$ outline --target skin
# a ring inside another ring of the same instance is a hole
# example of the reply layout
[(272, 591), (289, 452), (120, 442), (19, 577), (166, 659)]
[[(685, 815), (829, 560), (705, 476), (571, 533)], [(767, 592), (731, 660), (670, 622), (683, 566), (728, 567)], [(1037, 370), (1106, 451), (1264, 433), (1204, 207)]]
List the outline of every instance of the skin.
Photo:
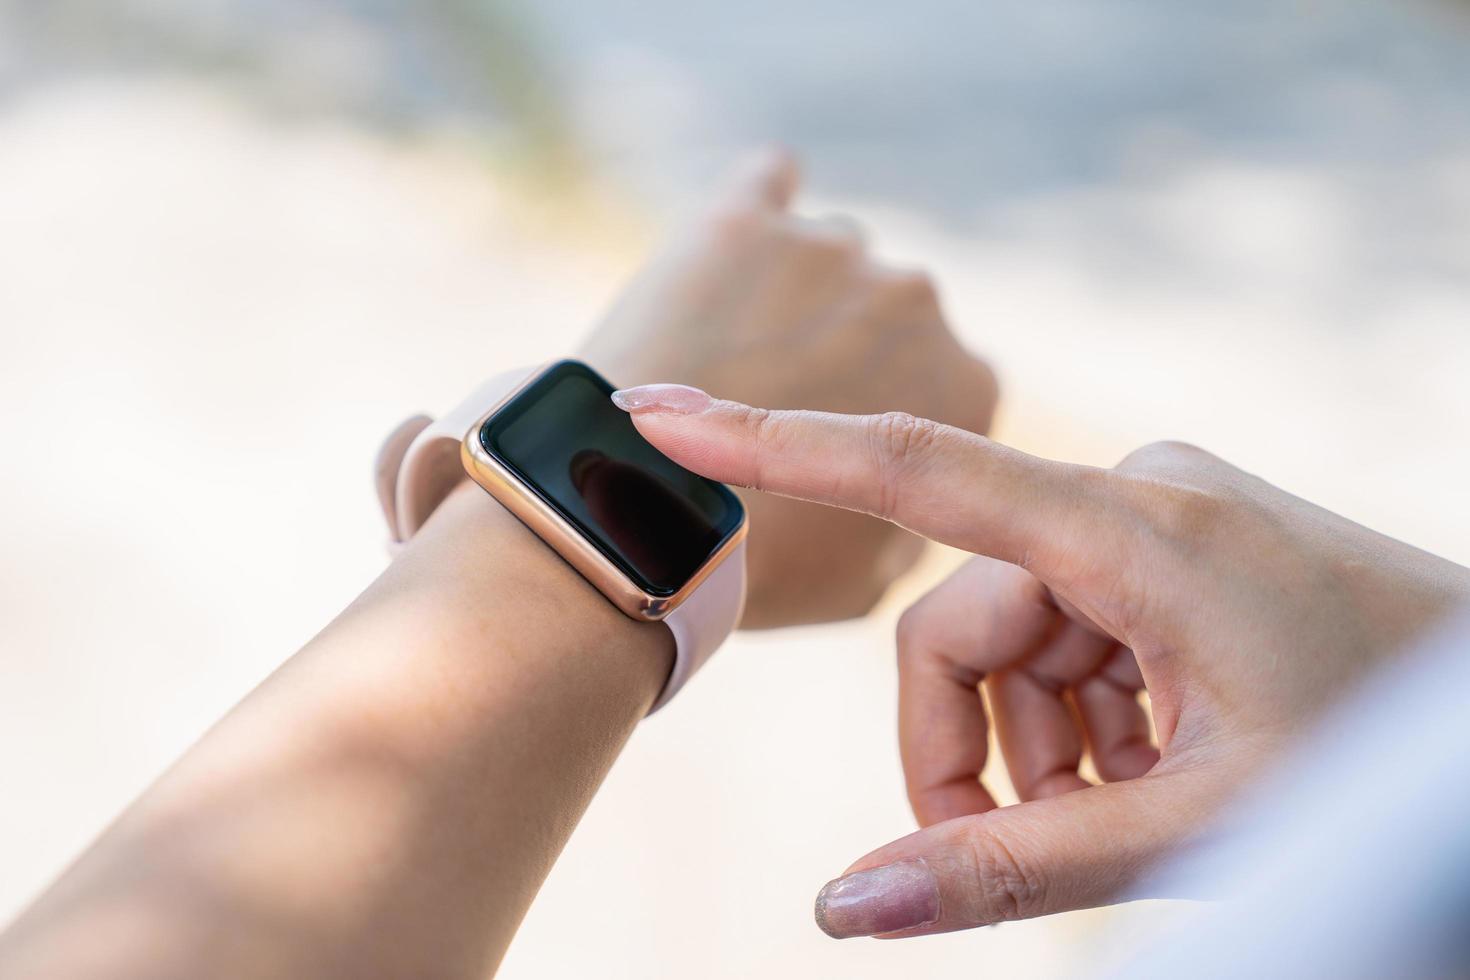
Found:
[[(681, 464), (711, 478), (874, 515), (978, 556), (908, 611), (899, 625), (900, 737), (908, 794), (923, 829), (861, 858), (818, 896), (818, 922), (833, 935), (910, 936), (965, 928), (1102, 904), (1195, 834), (1248, 777), (1257, 775), (1328, 704), (1470, 598), (1470, 571), (1331, 514), (1191, 446), (1165, 442), (1140, 449), (1110, 471), (1030, 457), (972, 433), (901, 413), (861, 416), (761, 409), (666, 386), (616, 395), (646, 438)], [(1000, 809), (979, 780), (992, 724), (1022, 804)], [(1153, 747), (1137, 692), (1148, 690), (1159, 744)], [(1086, 751), (1105, 782), (1093, 787), (1077, 773)]]
[[(613, 761), (661, 688), (673, 661), (669, 630), (626, 618), (480, 489), (466, 483), (452, 493), (388, 569), (353, 604), (210, 731), (136, 802), (0, 937), (0, 977), (482, 977), (494, 971), (535, 893)], [(788, 156), (766, 152), (744, 165), (705, 215), (649, 269), (592, 337), (587, 355), (616, 378), (655, 377), (675, 350), (686, 377), (736, 385), (750, 373), (749, 390), (795, 404), (850, 404), (889, 397), (984, 426), (995, 400), (987, 371), (954, 344), (922, 279), (873, 264), (855, 240), (790, 214), (796, 172)], [(751, 533), (753, 620), (765, 625), (863, 610), (911, 557), (915, 539), (869, 518), (811, 519), (828, 513), (810, 505), (751, 499), (760, 529)], [(783, 539), (875, 564), (833, 578), (816, 612), (776, 601), (809, 580), (810, 567), (779, 562)], [(868, 382), (857, 366), (878, 364), (908, 331), (924, 338), (947, 392), (939, 395), (919, 360), (903, 360), (879, 394), (858, 393)], [(578, 470), (590, 494), (608, 480), (600, 460), (588, 459)], [(785, 370), (766, 370), (779, 351)]]
[[(757, 410), (684, 389), (622, 394), (642, 432), (683, 464), (714, 477), (864, 514), (862, 555), (913, 547), (883, 520), (981, 556), (906, 615), (900, 632), (902, 744), (911, 797), (926, 829), (869, 854), (825, 892), (818, 919), (832, 934), (918, 935), (1099, 903), (1190, 836), (1247, 775), (1268, 762), (1317, 711), (1470, 594), (1468, 571), (1334, 517), (1188, 446), (1152, 446), (1109, 471), (1030, 458), (961, 429), (898, 413), (873, 416)], [(477, 488), (462, 485), (359, 599), (192, 748), (0, 937), (0, 975), (36, 977), (482, 976), (494, 970), (529, 903), (602, 778), (664, 682), (673, 654), (666, 629), (626, 619)], [(821, 317), (795, 314), (816, 276), (758, 278), (743, 270), (742, 289), (768, 295), (717, 335), (787, 322), (791, 338), (752, 341), (749, 369), (776, 404), (808, 404), (841, 386), (838, 351), (827, 348), (790, 378), (825, 377), (815, 388), (778, 389), (774, 358)], [(667, 266), (667, 306), (690, 311), (661, 327), (680, 344), (628, 344), (625, 377), (655, 377), (664, 362), (639, 367), (633, 353), (712, 343), (694, 261)], [(786, 164), (778, 155), (748, 170), (715, 214), (750, 213), (769, 248), (791, 244), (783, 204)], [(989, 684), (1002, 748), (1027, 803), (998, 810), (978, 782), (988, 721), (976, 685)], [(807, 518), (822, 511), (770, 504), (764, 523), (773, 542), (788, 535), (817, 550), (841, 548)], [(804, 571), (768, 559), (753, 571), (767, 596), (799, 588)], [(1153, 699), (1160, 752), (1147, 745), (1133, 692), (1144, 685)], [(839, 577), (855, 591), (828, 608), (862, 608), (872, 571)], [(1074, 773), (1084, 747), (1109, 783), (1086, 788)], [(859, 351), (902, 337), (847, 329)], [(988, 373), (975, 368), (977, 411), (989, 417)], [(811, 616), (776, 604), (763, 613), (771, 623)], [(607, 329), (632, 332), (625, 306)], [(937, 390), (945, 366), (915, 382)], [(682, 378), (703, 382), (694, 357)], [(725, 243), (724, 229), (693, 237)], [(733, 343), (711, 365), (739, 355)]]
[[(751, 402), (847, 413), (901, 410), (981, 433), (988, 431), (997, 400), (996, 378), (987, 366), (962, 348), (945, 321), (936, 288), (927, 274), (882, 263), (868, 253), (860, 228), (848, 217), (807, 218), (791, 212), (799, 178), (792, 158), (771, 150), (746, 160), (708, 212), (671, 243), (624, 292), (582, 354), (618, 385), (632, 386), (674, 378)], [(773, 495), (742, 493), (753, 528), (747, 547), (751, 583), (742, 628), (774, 627), (854, 617), (869, 611), (891, 582), (917, 560), (923, 542), (887, 521)]]
[(628, 620), (478, 488), (465, 486), (444, 503), (402, 555), (357, 601), (218, 724), (130, 808), (0, 939), (0, 976), (137, 978), (331, 976), (374, 977), (481, 977), (493, 971), (542, 880), (619, 750), (655, 697), (672, 662), (672, 639), (663, 627)]

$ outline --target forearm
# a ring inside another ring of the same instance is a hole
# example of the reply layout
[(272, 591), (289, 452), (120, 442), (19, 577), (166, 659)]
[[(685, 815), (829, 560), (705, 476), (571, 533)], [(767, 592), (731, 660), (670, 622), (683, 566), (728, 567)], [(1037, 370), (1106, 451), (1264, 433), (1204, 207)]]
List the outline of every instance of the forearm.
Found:
[(0, 942), (0, 974), (197, 976), (206, 962), (210, 975), (482, 976), (499, 960), (532, 897), (625, 740), (654, 698), (670, 666), (673, 645), (666, 629), (626, 619), (480, 490), (467, 486), (449, 499), (403, 556), (341, 616), (219, 724), (134, 806)]

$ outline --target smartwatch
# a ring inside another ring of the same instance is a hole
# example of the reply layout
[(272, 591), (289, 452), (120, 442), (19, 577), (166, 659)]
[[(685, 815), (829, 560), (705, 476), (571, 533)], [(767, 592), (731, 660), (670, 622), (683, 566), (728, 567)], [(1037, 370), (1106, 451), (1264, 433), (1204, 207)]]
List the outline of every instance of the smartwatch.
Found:
[(411, 538), (466, 474), (508, 509), (625, 614), (637, 620), (664, 622), (674, 635), (676, 650), (674, 668), (649, 713), (665, 705), (734, 629), (743, 608), (746, 583), (744, 544), (748, 521), (742, 502), (729, 488), (679, 467), (640, 436), (628, 415), (610, 402), (613, 386), (585, 363), (566, 359), (542, 367), (505, 372), (484, 383), (454, 410), (436, 421), (420, 415), (406, 421), (386, 440), (378, 456), (377, 485), (394, 549)]

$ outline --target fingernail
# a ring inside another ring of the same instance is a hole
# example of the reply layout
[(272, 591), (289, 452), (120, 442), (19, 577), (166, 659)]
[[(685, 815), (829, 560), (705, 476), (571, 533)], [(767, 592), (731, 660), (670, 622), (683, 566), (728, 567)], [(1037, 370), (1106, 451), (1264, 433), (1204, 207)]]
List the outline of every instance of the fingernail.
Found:
[(936, 878), (922, 859), (914, 859), (849, 874), (829, 882), (818, 895), (815, 904), (815, 918), (819, 927), (831, 937), (839, 939), (888, 933), (933, 924), (940, 918), (940, 897)]
[(707, 393), (697, 388), (678, 384), (651, 384), (614, 391), (610, 398), (618, 408), (633, 414), (652, 413), (697, 414), (707, 409), (714, 401)]

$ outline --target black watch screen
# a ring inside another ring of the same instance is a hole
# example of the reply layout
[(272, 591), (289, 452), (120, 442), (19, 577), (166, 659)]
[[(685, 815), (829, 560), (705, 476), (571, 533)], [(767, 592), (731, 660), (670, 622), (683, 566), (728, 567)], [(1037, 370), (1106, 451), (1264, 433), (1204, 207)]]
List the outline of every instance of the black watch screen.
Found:
[(568, 360), (557, 363), (483, 424), (479, 436), (483, 448), (568, 521), (648, 594), (667, 596), (676, 593), (741, 526), (745, 510), (731, 489), (681, 468), (639, 435), (628, 414), (611, 404), (612, 385), (585, 364)]

